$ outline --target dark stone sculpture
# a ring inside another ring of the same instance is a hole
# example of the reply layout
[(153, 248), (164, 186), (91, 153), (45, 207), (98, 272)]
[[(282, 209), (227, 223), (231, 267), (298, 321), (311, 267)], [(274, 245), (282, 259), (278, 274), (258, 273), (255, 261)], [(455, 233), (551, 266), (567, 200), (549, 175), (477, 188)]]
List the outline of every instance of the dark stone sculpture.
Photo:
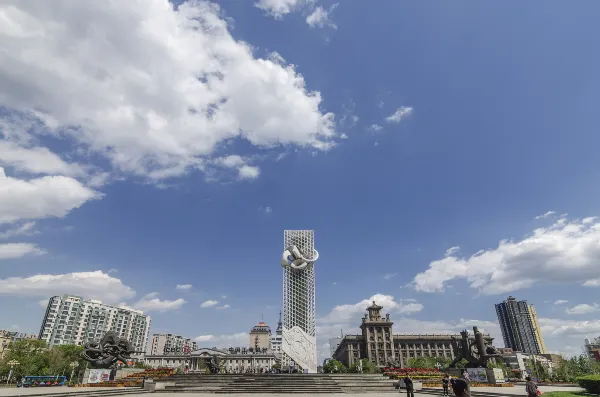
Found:
[(456, 364), (464, 358), (469, 363), (465, 364), (467, 368), (485, 368), (489, 362), (494, 363), (496, 358), (501, 358), (501, 355), (496, 348), (490, 346), (486, 346), (483, 334), (479, 331), (477, 327), (473, 327), (474, 337), (475, 341), (471, 342), (467, 331), (463, 330), (461, 333), (461, 341), (454, 337), (453, 336), (451, 343), (455, 357), (449, 366), (451, 368), (456, 368)]
[(216, 374), (220, 373), (220, 368), (218, 360), (215, 354), (213, 356), (210, 361), (207, 362), (207, 366), (211, 374)]
[(119, 338), (114, 331), (109, 331), (104, 336), (100, 342), (91, 341), (85, 344), (81, 357), (90, 363), (94, 368), (115, 368), (119, 360), (126, 366), (131, 357), (131, 353), (138, 353), (140, 352), (133, 351), (128, 340)]

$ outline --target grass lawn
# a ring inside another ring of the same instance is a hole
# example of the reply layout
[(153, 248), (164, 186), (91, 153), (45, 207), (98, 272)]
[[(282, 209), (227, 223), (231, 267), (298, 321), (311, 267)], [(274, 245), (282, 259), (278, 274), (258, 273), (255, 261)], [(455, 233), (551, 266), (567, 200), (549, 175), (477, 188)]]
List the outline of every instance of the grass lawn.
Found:
[(542, 397), (589, 397), (593, 395), (583, 392), (577, 392), (559, 391), (556, 391), (552, 392), (547, 392), (542, 394)]

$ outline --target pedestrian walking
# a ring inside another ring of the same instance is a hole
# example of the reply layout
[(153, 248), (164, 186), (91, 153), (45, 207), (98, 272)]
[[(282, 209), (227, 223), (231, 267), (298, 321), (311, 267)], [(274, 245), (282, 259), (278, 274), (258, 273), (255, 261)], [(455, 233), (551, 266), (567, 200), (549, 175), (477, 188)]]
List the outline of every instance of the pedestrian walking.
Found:
[(526, 376), (526, 390), (528, 397), (537, 397), (537, 396), (542, 394), (538, 389), (538, 387), (536, 383), (528, 376), (527, 378)]
[(404, 383), (406, 388), (407, 396), (408, 397), (414, 397), (414, 388), (412, 378), (411, 380), (410, 375), (407, 375), (404, 379)]
[(450, 381), (448, 373), (447, 375), (446, 373), (442, 379), (443, 395), (444, 396), (449, 396), (449, 383)]

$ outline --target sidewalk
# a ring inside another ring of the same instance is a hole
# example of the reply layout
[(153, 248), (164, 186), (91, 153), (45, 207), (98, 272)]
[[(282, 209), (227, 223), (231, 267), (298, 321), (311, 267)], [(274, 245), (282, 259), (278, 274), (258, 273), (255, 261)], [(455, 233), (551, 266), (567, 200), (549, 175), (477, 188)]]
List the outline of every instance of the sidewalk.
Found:
[(20, 396), (25, 396), (38, 394), (44, 394), (49, 395), (61, 393), (71, 393), (76, 394), (80, 392), (98, 391), (105, 390), (115, 390), (115, 387), (103, 388), (78, 388), (62, 386), (57, 386), (53, 387), (33, 387), (27, 388), (5, 387), (0, 387), (0, 397), (11, 396), (9, 397)]

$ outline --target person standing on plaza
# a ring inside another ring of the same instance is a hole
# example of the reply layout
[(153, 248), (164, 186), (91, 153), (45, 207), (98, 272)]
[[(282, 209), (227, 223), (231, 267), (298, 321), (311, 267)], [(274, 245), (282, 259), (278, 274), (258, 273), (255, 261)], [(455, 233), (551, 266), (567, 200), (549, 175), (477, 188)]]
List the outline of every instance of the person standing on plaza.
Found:
[(463, 395), (465, 397), (469, 397), (471, 396), (470, 391), (470, 378), (467, 370), (465, 369), (462, 370), (461, 378), (465, 383), (466, 387), (465, 391)]
[(526, 390), (528, 397), (536, 397), (542, 393), (538, 391), (538, 387), (536, 383), (528, 376), (527, 378), (526, 376)]
[(443, 392), (443, 396), (449, 396), (449, 383), (450, 381), (448, 373), (447, 375), (446, 373), (442, 379)]
[(411, 380), (410, 375), (406, 374), (408, 375), (404, 378), (404, 383), (406, 388), (407, 396), (408, 397), (414, 397), (414, 388), (412, 378)]

